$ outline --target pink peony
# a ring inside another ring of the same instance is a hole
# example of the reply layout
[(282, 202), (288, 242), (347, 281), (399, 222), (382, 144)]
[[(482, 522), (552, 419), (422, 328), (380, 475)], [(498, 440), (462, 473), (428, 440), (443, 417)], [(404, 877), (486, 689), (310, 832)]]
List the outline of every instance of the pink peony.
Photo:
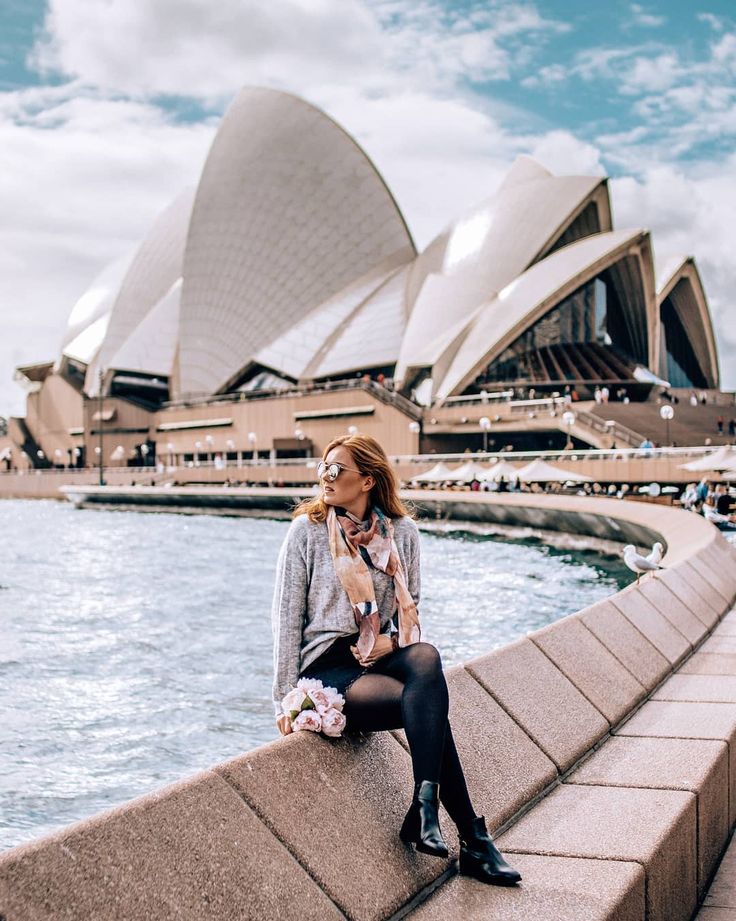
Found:
[(281, 705), (284, 713), (288, 715), (293, 719), (302, 709), (305, 704), (309, 699), (304, 690), (298, 688), (294, 688), (284, 697)]
[(302, 678), (297, 681), (297, 688), (311, 695), (311, 691), (316, 690), (321, 690), (323, 687), (323, 683), (321, 680), (317, 679)]
[(323, 733), (329, 737), (339, 737), (345, 728), (346, 724), (346, 717), (338, 709), (330, 708), (321, 716), (321, 728)]
[(304, 710), (298, 714), (291, 724), (294, 731), (305, 730), (315, 732), (319, 732), (322, 727), (322, 719), (317, 711), (309, 709), (310, 710)]

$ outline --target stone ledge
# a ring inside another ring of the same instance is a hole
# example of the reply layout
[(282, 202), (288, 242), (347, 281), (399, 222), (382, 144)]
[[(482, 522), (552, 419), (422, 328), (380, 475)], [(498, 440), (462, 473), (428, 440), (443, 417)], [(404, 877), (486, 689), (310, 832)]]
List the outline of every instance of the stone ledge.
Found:
[[(608, 736), (611, 722), (624, 716), (696, 647), (736, 597), (735, 552), (707, 522), (671, 509), (613, 500), (517, 495), (490, 498), (485, 494), (444, 495), (421, 492), (415, 498), (435, 509), (481, 520), (524, 522), (641, 543), (661, 539), (667, 546), (668, 572), (569, 618), (558, 627), (482, 657), (448, 674), (468, 781), (492, 824), (517, 821), (498, 842), (517, 852), (529, 875), (529, 905), (558, 905), (558, 920), (572, 919), (596, 873), (612, 873), (588, 898), (586, 921), (644, 919), (642, 863), (647, 873), (647, 917), (678, 921), (694, 903), (697, 872), (702, 883), (718, 844), (716, 831), (695, 837), (696, 806), (723, 798), (716, 766), (696, 790), (645, 790), (632, 781), (628, 786), (582, 783), (584, 764), (576, 780), (555, 786), (558, 771), (569, 771)], [(405, 848), (395, 837), (412, 789), (409, 756), (389, 734), (335, 742), (302, 736), (280, 740), (187, 781), (0, 856), (0, 910), (11, 921), (18, 905), (24, 919), (52, 919), (47, 906), (64, 905), (64, 916), (85, 921), (124, 918), (132, 903), (140, 917), (200, 919), (204, 895), (211, 918), (316, 917), (388, 918), (444, 877), (447, 865)], [(729, 826), (736, 807), (736, 715), (732, 704), (649, 701), (611, 739), (645, 746), (643, 737), (723, 740), (727, 747)], [(501, 893), (458, 878), (446, 883), (413, 913), (453, 904), (453, 893), (466, 900), (469, 913), (495, 910), (496, 899), (512, 919), (526, 888)], [(499, 795), (493, 786), (494, 737), (479, 735), (473, 707), (480, 707), (504, 738), (503, 745), (527, 752), (533, 769)], [(719, 622), (706, 644), (736, 644), (736, 613)], [(625, 846), (585, 824), (596, 816), (626, 832)], [(69, 875), (69, 857), (58, 842), (70, 840), (86, 855)], [(582, 643), (594, 661), (576, 663), (563, 641)], [(574, 900), (560, 878), (552, 890), (553, 864), (569, 870)], [(548, 825), (561, 802), (578, 821)], [(607, 675), (619, 682), (612, 698), (603, 693)], [(554, 790), (528, 812), (530, 800), (551, 786)], [(238, 850), (241, 835), (247, 838), (253, 861)], [(677, 681), (654, 692), (675, 693)], [(183, 867), (183, 881), (171, 867)]]

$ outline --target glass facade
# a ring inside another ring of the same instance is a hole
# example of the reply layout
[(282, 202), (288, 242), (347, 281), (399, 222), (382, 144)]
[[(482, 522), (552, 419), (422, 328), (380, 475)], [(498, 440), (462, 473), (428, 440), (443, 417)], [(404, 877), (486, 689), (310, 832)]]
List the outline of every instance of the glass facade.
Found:
[[(565, 380), (606, 378), (605, 353), (611, 353), (611, 379), (620, 379), (624, 373), (621, 366), (632, 362), (631, 357), (636, 351), (631, 340), (615, 286), (607, 272), (602, 274), (582, 286), (552, 309), (527, 330), (492, 363), (471, 387), (490, 382)], [(570, 365), (577, 361), (582, 364), (578, 370)], [(591, 368), (593, 355), (598, 356)], [(591, 362), (584, 359), (587, 354)]]
[(708, 384), (700, 368), (697, 358), (684, 329), (678, 313), (669, 297), (662, 304), (660, 310), (660, 344), (661, 352), (666, 358), (665, 372), (667, 379), (673, 387), (707, 388)]

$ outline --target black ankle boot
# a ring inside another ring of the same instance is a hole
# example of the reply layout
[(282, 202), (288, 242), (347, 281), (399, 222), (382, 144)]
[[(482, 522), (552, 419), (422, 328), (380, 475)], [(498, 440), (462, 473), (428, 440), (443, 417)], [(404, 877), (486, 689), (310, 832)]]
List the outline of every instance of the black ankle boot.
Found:
[(438, 813), (439, 801), (439, 784), (428, 781), (421, 781), (415, 785), (414, 796), (411, 805), (400, 830), (400, 839), (406, 843), (415, 843), (417, 851), (435, 856), (448, 857), (448, 849), (440, 830)]
[(506, 862), (494, 843), (486, 828), (484, 817), (480, 816), (474, 819), (470, 827), (460, 834), (460, 872), (492, 885), (513, 885), (521, 880), (521, 875)]

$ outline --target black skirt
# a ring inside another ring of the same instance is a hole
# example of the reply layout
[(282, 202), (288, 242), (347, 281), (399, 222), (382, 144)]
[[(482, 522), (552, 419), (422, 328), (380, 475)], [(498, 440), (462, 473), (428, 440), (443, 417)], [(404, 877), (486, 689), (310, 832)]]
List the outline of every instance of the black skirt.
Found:
[(301, 672), (300, 677), (317, 679), (321, 680), (324, 686), (334, 688), (344, 697), (347, 691), (356, 679), (367, 673), (370, 669), (360, 665), (354, 657), (349, 647), (355, 645), (358, 639), (358, 633), (350, 636), (339, 637), (313, 662)]

